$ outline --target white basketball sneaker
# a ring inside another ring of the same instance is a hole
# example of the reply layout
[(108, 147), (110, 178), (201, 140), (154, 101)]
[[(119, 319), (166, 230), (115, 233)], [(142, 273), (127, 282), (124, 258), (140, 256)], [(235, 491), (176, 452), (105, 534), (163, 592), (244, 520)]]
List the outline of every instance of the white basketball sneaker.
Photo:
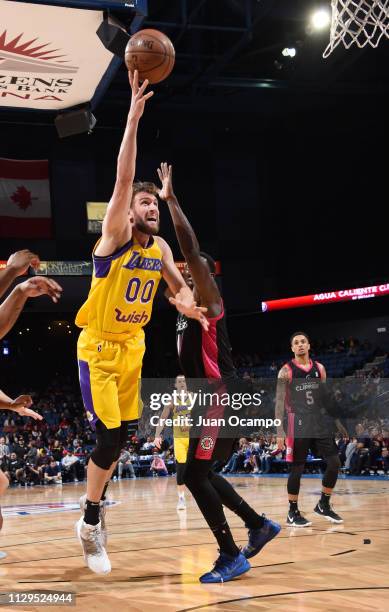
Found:
[(180, 497), (177, 504), (176, 509), (179, 510), (185, 510), (186, 508), (186, 504), (185, 499), (184, 497)]
[[(104, 501), (100, 501), (99, 517), (101, 526), (102, 545), (105, 549), (107, 546), (107, 531), (105, 518), (106, 516), (106, 506)], [(86, 494), (80, 497), (79, 502), (80, 508), (83, 516), (84, 516), (86, 504)]]
[(86, 565), (94, 572), (98, 574), (108, 574), (111, 570), (111, 564), (105, 549), (102, 543), (101, 525), (99, 522), (96, 526), (85, 523), (82, 516), (76, 524), (76, 533), (83, 550), (84, 557)]

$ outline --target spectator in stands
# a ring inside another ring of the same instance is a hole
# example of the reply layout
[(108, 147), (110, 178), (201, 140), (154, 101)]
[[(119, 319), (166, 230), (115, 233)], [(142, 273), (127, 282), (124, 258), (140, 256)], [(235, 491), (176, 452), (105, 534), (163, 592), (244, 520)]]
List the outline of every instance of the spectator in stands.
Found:
[(61, 462), (62, 464), (63, 476), (65, 480), (70, 480), (70, 477), (74, 482), (78, 482), (77, 471), (77, 467), (79, 463), (79, 459), (75, 456), (72, 449), (69, 449), (66, 453)]
[(30, 486), (39, 485), (41, 481), (41, 477), (42, 473), (40, 469), (36, 466), (36, 464), (26, 461), (25, 464), (25, 475), (26, 483), (32, 485)]
[(389, 474), (389, 449), (385, 447), (383, 449), (382, 447), (381, 457), (378, 461), (378, 463), (381, 467), (382, 471), (386, 474)]
[(380, 459), (382, 455), (382, 446), (378, 440), (374, 439), (371, 446), (369, 450), (369, 454), (368, 461), (366, 467), (369, 471), (374, 471), (378, 469), (378, 464)]
[(351, 336), (348, 340), (347, 344), (348, 352), (348, 356), (351, 356), (356, 355), (357, 351), (357, 344), (354, 338), (352, 337)]
[(9, 469), (10, 483), (16, 482), (15, 483), (20, 485), (24, 484), (25, 473), (24, 468), (24, 462), (20, 459), (18, 457), (16, 453), (12, 452), (10, 456), (9, 466), (8, 467)]
[(37, 464), (38, 454), (38, 450), (37, 450), (35, 441), (30, 441), (28, 444), (28, 450), (25, 456), (25, 459), (26, 463), (31, 463), (29, 464), (35, 465)]
[(37, 424), (34, 424), (32, 427), (31, 431), (31, 435), (34, 440), (35, 440), (40, 437), (40, 432), (39, 428)]
[(244, 449), (247, 445), (247, 439), (242, 437), (239, 441), (238, 449), (234, 452), (222, 471), (222, 473), (233, 473), (238, 471), (239, 465), (243, 467), (244, 456), (245, 452)]
[(59, 440), (54, 440), (53, 444), (51, 445), (50, 446), (50, 451), (51, 455), (54, 459), (57, 462), (61, 462), (63, 455), (63, 447), (60, 442)]
[(355, 431), (357, 438), (357, 442), (361, 442), (365, 447), (366, 443), (369, 444), (370, 440), (369, 432), (368, 431), (363, 423), (360, 423), (355, 426)]
[(6, 456), (8, 457), (10, 453), (9, 446), (6, 444), (5, 437), (0, 437), (0, 460), (4, 457), (2, 456)]
[(351, 439), (350, 440), (347, 445), (345, 451), (345, 462), (344, 467), (346, 471), (350, 471), (351, 469), (351, 463), (352, 457), (356, 449), (357, 445), (357, 438), (355, 437)]
[(389, 448), (389, 431), (385, 429), (383, 429), (382, 432), (382, 442), (383, 446)]
[(266, 445), (263, 453), (260, 458), (261, 464), (261, 472), (266, 474), (271, 472), (272, 463), (275, 457), (281, 455), (282, 457), (282, 451), (278, 449), (276, 438), (272, 437), (270, 443)]
[(153, 476), (166, 476), (168, 475), (168, 471), (166, 467), (165, 463), (162, 458), (158, 455), (158, 452), (156, 448), (153, 452), (153, 459), (150, 467), (150, 471), (151, 471)]
[(260, 443), (259, 438), (257, 435), (253, 434), (251, 441), (251, 446), (253, 450), (253, 452), (259, 452), (260, 448)]
[(118, 479), (122, 478), (123, 474), (129, 473), (131, 478), (136, 478), (134, 468), (131, 461), (131, 454), (126, 448), (122, 449), (118, 464)]
[(18, 441), (15, 445), (14, 443), (13, 452), (16, 453), (18, 459), (22, 461), (24, 460), (26, 453), (27, 455), (28, 450), (25, 444), (24, 439), (23, 437), (18, 437)]
[(55, 459), (51, 458), (49, 465), (46, 466), (44, 472), (44, 484), (62, 484), (62, 479), (61, 470)]
[(152, 436), (148, 436), (146, 440), (146, 441), (141, 448), (141, 450), (152, 450), (155, 446), (154, 441), (154, 437)]
[(80, 449), (78, 448), (82, 447), (81, 441), (76, 437), (76, 439), (75, 437), (72, 444), (73, 444), (74, 451), (76, 452), (76, 449)]
[(256, 460), (256, 456), (253, 454), (253, 450), (250, 444), (248, 444), (244, 446), (244, 451), (245, 455), (244, 458), (243, 467), (245, 472), (258, 472), (258, 468)]
[(43, 482), (43, 478), (44, 470), (49, 461), (49, 459), (47, 451), (45, 448), (41, 447), (38, 451), (38, 455), (37, 459), (36, 466), (40, 473), (40, 477)]
[(369, 450), (362, 441), (358, 441), (354, 452), (352, 456), (350, 464), (351, 468), (351, 473), (354, 475), (360, 475), (362, 471), (366, 470), (369, 457)]

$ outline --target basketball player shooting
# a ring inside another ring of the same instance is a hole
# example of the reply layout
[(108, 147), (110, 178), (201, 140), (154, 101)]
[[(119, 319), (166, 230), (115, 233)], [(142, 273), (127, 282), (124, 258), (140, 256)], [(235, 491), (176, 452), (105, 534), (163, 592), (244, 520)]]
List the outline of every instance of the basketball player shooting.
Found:
[(323, 365), (310, 359), (310, 347), (308, 335), (303, 332), (295, 332), (291, 338), (291, 349), (295, 357), (281, 368), (278, 375), (276, 402), (276, 417), (282, 424), (277, 431), (277, 442), (279, 450), (284, 447), (284, 439), (287, 450), (286, 460), (292, 464), (287, 486), (289, 506), (286, 524), (295, 527), (308, 527), (313, 523), (300, 514), (298, 500), (300, 485), (308, 451), (315, 452), (326, 460), (326, 470), (323, 477), (321, 497), (313, 511), (333, 523), (342, 523), (343, 519), (331, 508), (330, 499), (337, 480), (340, 464), (337, 447), (333, 438), (320, 436), (320, 425), (321, 415), (328, 410), (330, 400), (325, 393), (326, 372)]
[(137, 148), (136, 141), (138, 125), (147, 101), (154, 93), (146, 93), (147, 79), (140, 87), (136, 70), (133, 76), (129, 73), (132, 96), (127, 123), (118, 158), (116, 184), (102, 225), (102, 236), (93, 250), (93, 274), (91, 288), (87, 299), (77, 314), (76, 323), (82, 330), (78, 342), (78, 360), (81, 391), (89, 422), (95, 427), (97, 443), (91, 455), (87, 470), (87, 493), (79, 499), (83, 514), (76, 525), (77, 535), (82, 547), (86, 564), (95, 573), (108, 573), (112, 568), (106, 551), (107, 535), (105, 524), (105, 493), (123, 447), (128, 439), (128, 424), (139, 417), (139, 387), (142, 363), (145, 347), (143, 326), (150, 321), (153, 301), (161, 276), (165, 280), (173, 296), (170, 301), (175, 305), (178, 311), (207, 328), (208, 323), (204, 315), (205, 309), (196, 306), (192, 293), (175, 265), (170, 247), (158, 234), (159, 218), (157, 187), (151, 183), (133, 183)]
[[(251, 568), (248, 558), (253, 557), (272, 539), (280, 532), (280, 526), (259, 514), (239, 496), (229, 482), (211, 469), (216, 460), (226, 461), (230, 457), (235, 439), (221, 437), (221, 430), (212, 428), (210, 433), (205, 425), (199, 437), (191, 437), (184, 477), (184, 482), (190, 491), (216, 539), (220, 549), (220, 554), (214, 565), (213, 569), (200, 577), (201, 583), (214, 583), (225, 582), (247, 572)], [(172, 182), (172, 167), (163, 162), (158, 170), (162, 186), (158, 196), (167, 202), (179, 244), (187, 265), (188, 283), (193, 286), (195, 299), (206, 309), (209, 329), (202, 328), (196, 320), (188, 320), (186, 326), (181, 326), (182, 334), (181, 348), (179, 356), (181, 368), (187, 378), (198, 378), (207, 379), (217, 388), (225, 388), (223, 383), (235, 381), (236, 374), (231, 355), (231, 349), (226, 326), (224, 305), (219, 289), (215, 281), (215, 263), (210, 256), (200, 251), (198, 240), (174, 193)], [(234, 540), (223, 510), (223, 505), (239, 516), (248, 528), (248, 543), (241, 552)]]

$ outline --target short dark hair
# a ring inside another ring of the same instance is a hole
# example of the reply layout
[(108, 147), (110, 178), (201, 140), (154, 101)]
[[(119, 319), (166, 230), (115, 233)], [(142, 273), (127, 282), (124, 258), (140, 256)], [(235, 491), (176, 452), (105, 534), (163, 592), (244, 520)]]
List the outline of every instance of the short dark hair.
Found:
[(291, 337), (290, 338), (290, 342), (291, 346), (295, 337), (301, 335), (305, 337), (307, 340), (309, 344), (310, 342), (310, 341), (309, 337), (307, 333), (303, 331), (298, 331), (294, 333), (293, 333)]
[(132, 193), (131, 206), (132, 206), (134, 199), (135, 195), (141, 192), (145, 192), (151, 194), (155, 196), (158, 196), (158, 189), (156, 185), (154, 183), (150, 182), (142, 182), (138, 181), (138, 182), (133, 183)]
[(216, 263), (215, 261), (210, 255), (203, 251), (200, 251), (200, 256), (204, 258), (207, 262), (211, 273), (214, 274), (216, 273)]

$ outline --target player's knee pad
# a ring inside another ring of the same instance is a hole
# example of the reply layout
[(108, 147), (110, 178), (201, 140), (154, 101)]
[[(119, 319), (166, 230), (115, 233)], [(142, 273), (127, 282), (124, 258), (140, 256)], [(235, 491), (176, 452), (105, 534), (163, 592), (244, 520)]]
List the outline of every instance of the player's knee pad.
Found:
[(91, 458), (95, 464), (102, 469), (108, 470), (115, 461), (117, 461), (120, 455), (120, 427), (111, 429), (107, 429), (102, 423), (98, 422), (96, 426), (96, 435), (97, 443), (95, 448), (91, 454)]
[(298, 495), (300, 488), (301, 477), (303, 473), (305, 464), (304, 462), (296, 462), (292, 464), (290, 473), (288, 479), (287, 488), (288, 494), (293, 495)]
[(323, 487), (330, 488), (334, 488), (338, 477), (339, 470), (341, 465), (339, 457), (335, 455), (327, 458), (326, 457), (327, 467), (322, 480)]

